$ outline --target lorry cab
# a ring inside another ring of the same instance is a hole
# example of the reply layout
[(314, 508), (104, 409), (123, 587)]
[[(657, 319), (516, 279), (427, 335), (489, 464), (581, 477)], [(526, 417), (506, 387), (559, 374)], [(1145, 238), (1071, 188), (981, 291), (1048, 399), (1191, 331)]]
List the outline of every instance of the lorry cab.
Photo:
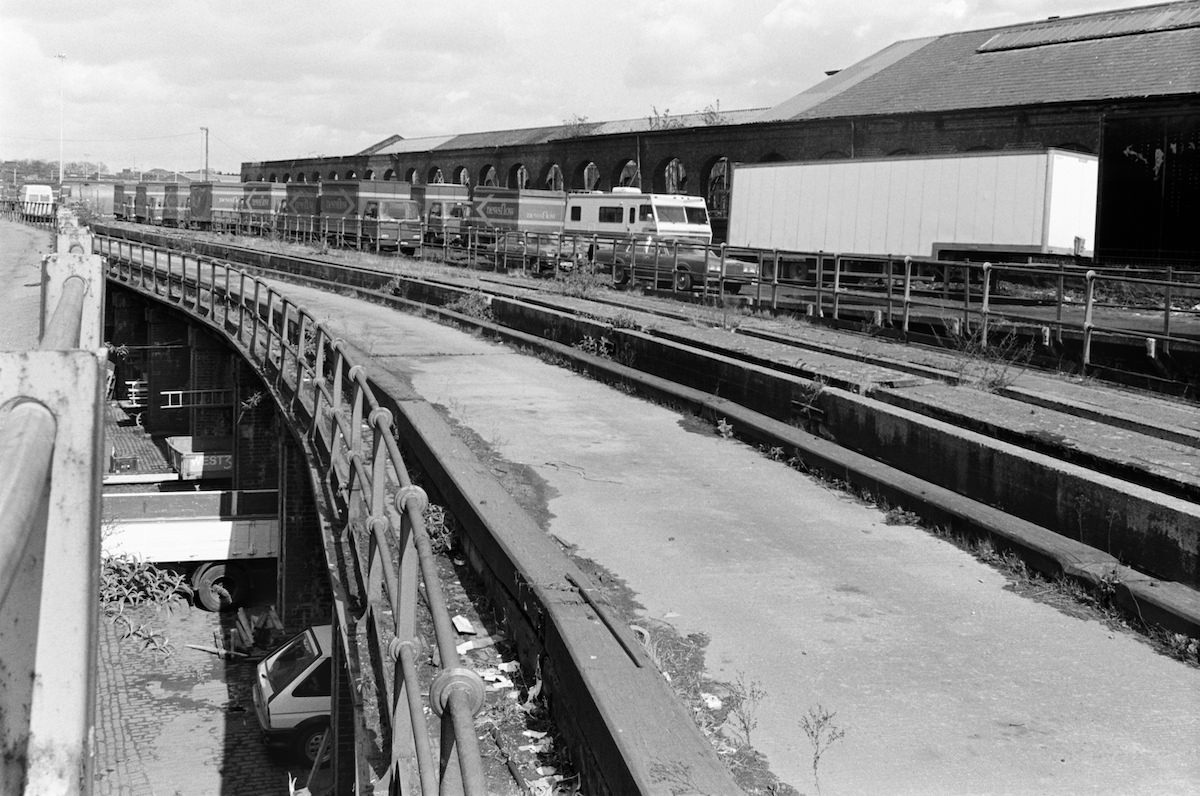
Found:
[(332, 685), (332, 628), (329, 624), (309, 627), (286, 642), (264, 658), (258, 665), (252, 690), (255, 712), (267, 744), (275, 746), (285, 746), (298, 758), (311, 765), (317, 758), (325, 731), (330, 725)]

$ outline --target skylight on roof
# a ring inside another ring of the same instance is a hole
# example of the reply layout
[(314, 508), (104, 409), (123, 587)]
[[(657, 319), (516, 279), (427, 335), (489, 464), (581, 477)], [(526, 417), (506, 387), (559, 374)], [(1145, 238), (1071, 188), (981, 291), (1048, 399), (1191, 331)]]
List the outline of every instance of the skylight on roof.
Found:
[(1160, 6), (1050, 21), (997, 33), (977, 49), (979, 53), (1000, 51), (1109, 38), (1189, 28), (1200, 27), (1200, 3), (1182, 3), (1175, 6)]

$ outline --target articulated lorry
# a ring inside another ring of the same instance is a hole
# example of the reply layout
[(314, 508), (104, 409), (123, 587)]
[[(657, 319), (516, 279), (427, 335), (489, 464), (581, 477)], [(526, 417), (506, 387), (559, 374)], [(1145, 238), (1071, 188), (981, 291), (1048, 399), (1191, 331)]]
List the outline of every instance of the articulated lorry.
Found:
[(1095, 236), (1098, 172), (1097, 156), (1056, 149), (1028, 152), (967, 153), (947, 156), (871, 158), (829, 161), (734, 164), (731, 186), (728, 241), (731, 246), (809, 252), (926, 257), (945, 260), (1060, 255), (1091, 256)]

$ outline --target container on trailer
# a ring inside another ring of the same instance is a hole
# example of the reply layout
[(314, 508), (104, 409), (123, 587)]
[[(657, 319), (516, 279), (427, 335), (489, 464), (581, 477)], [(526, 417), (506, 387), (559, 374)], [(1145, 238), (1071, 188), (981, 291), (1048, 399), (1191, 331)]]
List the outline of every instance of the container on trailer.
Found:
[(342, 180), (321, 182), (319, 205), (320, 217), (326, 236), (344, 239), (364, 248), (398, 249), (406, 253), (412, 253), (421, 243), (419, 205), (412, 197), (412, 185), (406, 182), (362, 180)]
[(412, 186), (412, 197), (417, 201), (421, 218), (425, 228), (425, 239), (430, 242), (441, 243), (445, 241), (454, 242), (460, 241), (466, 233), (471, 214), (470, 191), (466, 185), (443, 183)]
[(188, 224), (195, 229), (212, 229), (215, 220), (220, 220), (223, 213), (230, 223), (243, 206), (244, 196), (244, 185), (240, 183), (200, 182), (190, 184), (189, 195)]
[(1098, 164), (1097, 156), (1055, 149), (1028, 152), (970, 153), (952, 155), (733, 165), (728, 241), (733, 246), (795, 251), (931, 257), (956, 260), (976, 254), (1025, 256), (1034, 254), (1091, 255), (1095, 234)]

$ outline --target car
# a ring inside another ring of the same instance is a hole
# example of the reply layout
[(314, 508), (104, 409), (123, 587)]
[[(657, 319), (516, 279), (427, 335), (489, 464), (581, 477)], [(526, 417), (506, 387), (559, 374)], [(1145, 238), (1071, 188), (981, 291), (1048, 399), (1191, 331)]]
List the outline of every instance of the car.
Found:
[(661, 284), (670, 284), (675, 290), (683, 292), (717, 286), (731, 294), (737, 294), (743, 285), (753, 282), (758, 276), (757, 263), (728, 257), (722, 258), (721, 248), (697, 241), (644, 238), (632, 238), (614, 242), (609, 250), (599, 254), (599, 262), (612, 265), (614, 282), (618, 286), (627, 284), (633, 279)]
[(582, 247), (573, 237), (555, 233), (536, 233), (517, 231), (510, 231), (500, 234), (493, 243), (497, 263), (505, 268), (520, 267), (535, 275), (574, 270), (583, 259)]
[(252, 691), (255, 713), (267, 745), (286, 747), (299, 760), (310, 766), (320, 757), (323, 762), (329, 759), (331, 746), (325, 738), (330, 722), (332, 707), (332, 628), (329, 624), (310, 627), (290, 639), (265, 657), (258, 665)]

